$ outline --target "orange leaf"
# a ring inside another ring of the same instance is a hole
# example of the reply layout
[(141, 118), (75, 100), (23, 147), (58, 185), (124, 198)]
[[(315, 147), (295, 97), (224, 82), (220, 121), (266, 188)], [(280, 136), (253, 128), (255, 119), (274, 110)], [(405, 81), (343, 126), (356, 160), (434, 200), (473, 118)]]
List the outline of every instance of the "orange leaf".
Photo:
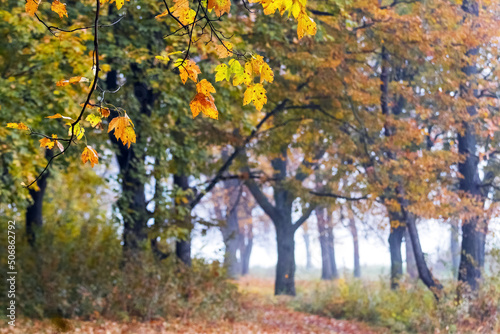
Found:
[(67, 17), (68, 16), (67, 14), (66, 5), (57, 0), (52, 1), (51, 10), (58, 14), (61, 19), (65, 16)]
[(89, 146), (86, 146), (81, 156), (82, 162), (84, 164), (88, 161), (90, 161), (91, 166), (94, 167), (95, 164), (98, 164), (98, 157), (97, 153), (94, 149)]

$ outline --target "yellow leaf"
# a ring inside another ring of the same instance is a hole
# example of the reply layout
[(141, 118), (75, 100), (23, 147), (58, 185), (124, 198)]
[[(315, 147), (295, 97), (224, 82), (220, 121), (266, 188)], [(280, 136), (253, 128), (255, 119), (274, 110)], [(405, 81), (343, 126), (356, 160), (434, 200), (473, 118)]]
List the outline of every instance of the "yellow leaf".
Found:
[(215, 69), (216, 74), (215, 77), (215, 81), (217, 82), (225, 80), (230, 80), (231, 72), (230, 74), (229, 69), (227, 65), (225, 64), (219, 64)]
[(86, 146), (81, 156), (82, 163), (85, 164), (88, 160), (93, 168), (95, 164), (98, 164), (98, 157), (97, 153), (94, 149), (89, 146)]
[(73, 128), (73, 133), (75, 137), (79, 140), (84, 136), (85, 130), (84, 128), (80, 126), (80, 123), (75, 124), (74, 129), (71, 124), (72, 123), (67, 123), (68, 126), (69, 124), (68, 135), (71, 136), (72, 136), (72, 130)]
[(262, 109), (263, 105), (267, 103), (266, 91), (262, 85), (262, 84), (258, 83), (258, 84), (248, 86), (244, 94), (244, 101), (243, 105), (246, 105), (253, 101), (254, 105), (259, 112)]
[(304, 13), (301, 13), (298, 18), (298, 25), (297, 30), (298, 38), (301, 39), (305, 34), (314, 35), (315, 35), (317, 30), (316, 23), (308, 16)]
[(264, 63), (264, 65), (262, 65), (260, 77), (260, 83), (262, 83), (265, 81), (272, 83), (274, 79), (274, 74), (272, 70), (267, 63)]
[(65, 16), (67, 17), (68, 16), (67, 14), (66, 5), (57, 0), (52, 1), (51, 10), (58, 14), (61, 19)]
[(214, 119), (218, 119), (218, 111), (216, 106), (215, 106), (213, 97), (209, 94), (205, 95), (202, 93), (198, 93), (195, 97), (190, 103), (190, 107), (194, 118), (201, 112), (207, 116)]
[(23, 123), (7, 123), (7, 128), (12, 128), (22, 130), (29, 130), (29, 128)]
[(36, 1), (34, 0), (27, 0), (25, 6), (25, 10), (30, 16), (34, 16), (37, 10), (39, 5), (41, 2), (41, 0)]
[(210, 93), (216, 93), (216, 91), (212, 84), (208, 81), (205, 78), (198, 83), (196, 87), (197, 91), (197, 93), (200, 93), (206, 96), (210, 96)]
[(101, 118), (100, 116), (93, 114), (89, 114), (86, 118), (85, 120), (90, 122), (91, 126), (95, 128), (98, 124), (100, 124), (102, 119)]

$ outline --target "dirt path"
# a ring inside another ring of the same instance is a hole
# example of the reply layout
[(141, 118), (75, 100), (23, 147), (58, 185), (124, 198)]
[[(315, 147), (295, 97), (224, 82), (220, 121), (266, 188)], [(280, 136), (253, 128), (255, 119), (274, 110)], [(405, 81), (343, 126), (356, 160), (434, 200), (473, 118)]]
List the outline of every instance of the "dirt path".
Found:
[(273, 297), (268, 282), (240, 281), (239, 284), (243, 293), (242, 310), (235, 321), (222, 320), (213, 322), (176, 320), (172, 321), (157, 320), (146, 322), (137, 322), (121, 323), (108, 321), (100, 319), (93, 321), (58, 320), (32, 321), (28, 320), (18, 321), (16, 329), (0, 328), (0, 334), (9, 333), (15, 334), (70, 333), (101, 334), (125, 334), (204, 333), (211, 334), (236, 333), (302, 333), (331, 334), (373, 334), (377, 333), (363, 324), (350, 321), (332, 319), (308, 314), (291, 310), (287, 305), (288, 298), (284, 297), (277, 298)]

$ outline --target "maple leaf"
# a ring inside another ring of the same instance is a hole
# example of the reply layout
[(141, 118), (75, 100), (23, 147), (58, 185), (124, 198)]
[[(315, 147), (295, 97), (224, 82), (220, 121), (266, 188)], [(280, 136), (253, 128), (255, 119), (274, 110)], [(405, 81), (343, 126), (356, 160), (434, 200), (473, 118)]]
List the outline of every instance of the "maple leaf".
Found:
[(209, 94), (210, 95), (205, 95), (202, 93), (198, 93), (190, 103), (190, 107), (194, 118), (199, 115), (200, 112), (213, 119), (218, 119), (218, 111), (215, 105), (213, 97)]
[(29, 129), (25, 124), (21, 122), (22, 123), (7, 123), (7, 128), (12, 128), (22, 130), (29, 130)]
[(88, 160), (93, 168), (95, 164), (98, 164), (98, 155), (96, 151), (92, 148), (90, 146), (86, 146), (81, 156), (82, 163), (85, 164)]
[(34, 16), (36, 12), (38, 9), (38, 7), (41, 2), (41, 0), (36, 1), (34, 0), (27, 0), (25, 6), (25, 10), (30, 16)]
[(59, 113), (56, 114), (51, 116), (48, 116), (45, 118), (54, 119), (62, 118), (67, 119), (71, 119), (71, 117), (63, 116)]
[(194, 61), (190, 59), (186, 60), (182, 59), (178, 59), (175, 63), (175, 66), (179, 69), (181, 81), (182, 81), (184, 85), (189, 77), (192, 81), (197, 82), (197, 77), (201, 72), (201, 71)]
[(219, 45), (216, 46), (216, 51), (218, 55), (219, 58), (224, 58), (228, 57), (232, 55), (233, 45), (231, 44), (233, 43), (227, 42), (226, 43)]
[(225, 80), (230, 80), (231, 74), (229, 70), (229, 67), (225, 64), (219, 64), (215, 69), (216, 74), (215, 77), (215, 81), (217, 82)]
[(229, 0), (208, 0), (208, 2), (207, 6), (209, 10), (214, 10), (217, 16), (221, 17), (220, 16), (225, 13), (229, 13), (231, 5), (231, 1)]
[[(66, 124), (69, 125), (68, 134), (70, 136), (72, 136), (72, 132), (73, 133), (75, 137), (79, 140), (84, 136), (85, 130), (84, 128), (80, 126), (80, 123), (75, 124), (74, 129), (72, 126), (71, 122)], [(72, 130), (73, 129), (73, 132)]]
[(128, 145), (129, 149), (131, 144), (136, 142), (136, 137), (135, 132), (133, 128), (134, 126), (132, 122), (126, 113), (124, 116), (117, 117), (113, 118), (109, 124), (108, 133), (114, 130), (114, 134), (117, 139), (121, 140), (124, 145)]
[(260, 74), (262, 66), (265, 64), (263, 57), (259, 55), (254, 55), (250, 61), (250, 65), (251, 63), (253, 73), (256, 75)]
[(262, 84), (258, 83), (258, 84), (248, 86), (244, 94), (244, 100), (243, 105), (246, 105), (253, 101), (254, 105), (259, 112), (262, 109), (263, 105), (267, 103), (266, 91), (262, 85)]
[(66, 7), (66, 5), (57, 0), (52, 1), (51, 10), (58, 14), (61, 19), (65, 16), (68, 17)]
[(78, 76), (74, 77), (73, 77), (68, 80), (61, 80), (56, 83), (56, 86), (68, 86), (66, 85), (82, 82), (89, 82), (89, 79), (84, 77)]
[(93, 114), (89, 114), (86, 118), (85, 120), (90, 122), (91, 126), (95, 128), (97, 125), (101, 123), (102, 118), (100, 116)]
[(216, 93), (216, 91), (212, 84), (208, 81), (205, 79), (203, 79), (196, 85), (197, 93), (200, 93), (206, 96), (210, 96), (211, 94), (209, 93)]
[(239, 62), (233, 59), (229, 62), (230, 66), (231, 73), (234, 73), (233, 86), (237, 86), (243, 83), (246, 85), (250, 85), (252, 81), (252, 77), (251, 75), (252, 71), (251, 67), (251, 63), (245, 64), (245, 68), (243, 68)]
[(265, 81), (272, 83), (274, 80), (274, 74), (272, 70), (267, 63), (264, 63), (262, 66), (261, 70), (260, 79), (260, 83), (262, 83)]
[(54, 141), (49, 138), (43, 137), (45, 138), (43, 138), (39, 140), (40, 144), (40, 147), (44, 147), (48, 149), (52, 149), (54, 147), (55, 143), (55, 141)]
[(110, 110), (109, 108), (101, 107), (98, 109), (102, 116), (102, 117), (107, 118), (110, 114)]
[(298, 19), (298, 25), (297, 29), (298, 39), (302, 39), (305, 34), (314, 35), (315, 35), (317, 30), (316, 23), (308, 16), (304, 13), (300, 13)]

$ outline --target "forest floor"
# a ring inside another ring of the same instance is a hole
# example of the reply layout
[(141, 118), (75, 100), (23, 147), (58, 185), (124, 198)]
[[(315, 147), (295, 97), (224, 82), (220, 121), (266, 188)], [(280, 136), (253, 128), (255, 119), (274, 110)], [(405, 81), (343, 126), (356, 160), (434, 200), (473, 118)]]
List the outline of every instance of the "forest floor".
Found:
[(289, 305), (290, 297), (273, 297), (273, 282), (269, 280), (244, 278), (237, 282), (243, 295), (241, 312), (234, 321), (222, 320), (213, 322), (199, 321), (192, 321), (188, 319), (164, 320), (155, 320), (144, 322), (116, 322), (99, 319), (92, 321), (64, 320), (63, 319), (39, 321), (25, 320), (17, 320), (15, 328), (0, 328), (0, 334), (9, 333), (15, 334), (62, 333), (122, 334), (185, 333), (205, 333), (209, 334), (236, 333), (276, 333), (359, 334), (377, 334), (381, 331), (374, 330), (359, 322), (332, 319), (295, 311), (291, 309)]

